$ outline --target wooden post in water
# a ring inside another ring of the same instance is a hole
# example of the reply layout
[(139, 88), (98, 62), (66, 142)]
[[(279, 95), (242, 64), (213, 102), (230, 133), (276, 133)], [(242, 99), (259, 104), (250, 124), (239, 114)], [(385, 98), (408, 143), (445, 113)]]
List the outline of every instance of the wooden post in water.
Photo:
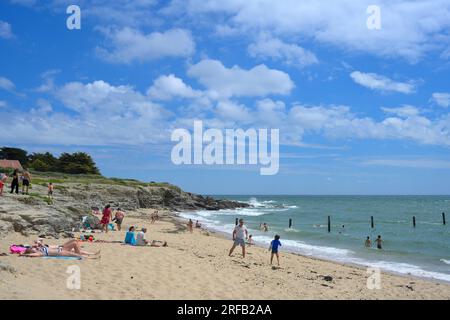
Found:
[(371, 227), (373, 230), (374, 226), (374, 219), (372, 215), (371, 217)]
[(289, 228), (293, 227), (292, 226), (292, 220), (290, 217), (289, 222)]
[(445, 212), (442, 212), (443, 225), (446, 225), (446, 221)]
[(416, 225), (416, 218), (417, 217), (413, 216), (413, 226), (415, 229)]
[(235, 220), (235, 224), (237, 227), (238, 224), (238, 220), (240, 219), (236, 218)]
[(332, 217), (328, 216), (328, 233), (332, 232), (331, 231), (331, 218)]

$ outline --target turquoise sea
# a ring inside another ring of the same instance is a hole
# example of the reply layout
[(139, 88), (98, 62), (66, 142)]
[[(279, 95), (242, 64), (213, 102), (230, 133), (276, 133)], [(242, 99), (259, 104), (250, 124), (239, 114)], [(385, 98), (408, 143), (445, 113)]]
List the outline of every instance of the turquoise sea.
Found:
[[(230, 234), (234, 228), (235, 218), (243, 218), (256, 243), (267, 246), (275, 234), (280, 234), (283, 250), (324, 259), (379, 268), (386, 271), (446, 281), (450, 283), (450, 196), (244, 196), (214, 196), (218, 198), (242, 201), (251, 204), (251, 208), (232, 210), (183, 212), (181, 216), (198, 220), (206, 227), (213, 230)], [(365, 248), (364, 241), (368, 235), (373, 240), (380, 234), (384, 242), (383, 250)], [(266, 222), (269, 226), (269, 232), (259, 231), (259, 224)], [(328, 234), (327, 217), (331, 216), (331, 232)], [(442, 212), (446, 212), (447, 225), (443, 225)], [(374, 216), (374, 229), (371, 228), (371, 216)], [(412, 227), (414, 215), (416, 219), (416, 228)], [(292, 219), (293, 226), (288, 228), (289, 219)]]

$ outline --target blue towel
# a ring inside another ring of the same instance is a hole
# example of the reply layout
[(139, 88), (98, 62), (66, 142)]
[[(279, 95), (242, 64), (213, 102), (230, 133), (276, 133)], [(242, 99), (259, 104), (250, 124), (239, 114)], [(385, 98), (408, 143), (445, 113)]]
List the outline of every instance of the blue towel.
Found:
[(49, 259), (53, 259), (70, 260), (80, 260), (83, 258), (79, 257), (75, 257), (63, 256), (45, 256), (42, 258)]

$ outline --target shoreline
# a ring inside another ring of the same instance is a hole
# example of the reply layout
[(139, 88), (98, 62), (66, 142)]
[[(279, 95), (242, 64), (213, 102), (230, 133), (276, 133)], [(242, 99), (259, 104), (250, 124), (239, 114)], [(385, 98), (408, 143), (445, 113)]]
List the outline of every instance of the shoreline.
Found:
[[(187, 231), (183, 218), (164, 211), (161, 220), (151, 225), (149, 217), (152, 210), (146, 209), (127, 213), (122, 232), (95, 233), (96, 240), (113, 241), (123, 240), (127, 228), (132, 225), (138, 228), (148, 227), (148, 240), (168, 240), (168, 247), (163, 248), (126, 246), (121, 244), (96, 242), (83, 244), (85, 250), (92, 251), (101, 250), (101, 259), (95, 260), (66, 261), (57, 259), (21, 258), (12, 255), (0, 256), (0, 263), (11, 267), (15, 272), (0, 270), (0, 299), (121, 299), (125, 300), (144, 299), (166, 299), (175, 300), (196, 299), (205, 300), (214, 299), (249, 300), (345, 299), (358, 300), (389, 299), (450, 299), (450, 285), (385, 273), (381, 273), (381, 289), (371, 290), (367, 288), (368, 274), (360, 268), (303, 256), (293, 253), (281, 252), (281, 268), (272, 268), (269, 263), (270, 254), (267, 249), (256, 246), (248, 247), (246, 259), (242, 259), (239, 247), (232, 256), (227, 255), (232, 242), (218, 232), (195, 228), (193, 234)], [(68, 266), (79, 266), (81, 271), (81, 290), (70, 290), (66, 287)], [(30, 242), (35, 238), (13, 233), (0, 240), (0, 252), (7, 252), (10, 244)], [(46, 239), (48, 244), (61, 244), (66, 240)]]
[[(302, 254), (293, 250), (288, 249), (284, 249), (280, 252), (291, 254), (307, 259), (317, 260), (317, 261), (334, 263), (344, 267), (348, 267), (357, 268), (363, 270), (371, 267), (370, 265), (358, 264), (359, 263), (346, 262), (329, 259), (318, 257), (311, 255), (310, 256)], [(428, 281), (445, 285), (450, 285), (450, 281), (447, 281), (430, 277), (409, 274), (387, 270), (380, 268), (382, 274), (386, 274), (419, 280)], [(210, 229), (202, 225), (201, 229), (206, 230), (212, 233), (216, 236), (228, 241), (231, 241), (231, 238), (227, 232), (218, 230)], [(183, 222), (187, 223), (188, 219), (180, 216), (176, 212), (176, 219), (184, 220)], [(262, 249), (266, 249), (261, 243), (254, 241), (253, 247), (254, 245)], [(186, 211), (187, 213), (190, 211)]]

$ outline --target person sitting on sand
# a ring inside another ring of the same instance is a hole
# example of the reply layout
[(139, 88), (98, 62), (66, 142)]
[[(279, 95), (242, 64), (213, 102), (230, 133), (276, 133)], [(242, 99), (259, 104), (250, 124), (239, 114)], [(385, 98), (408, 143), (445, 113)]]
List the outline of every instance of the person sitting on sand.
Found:
[(377, 239), (375, 240), (377, 247), (377, 248), (381, 250), (382, 249), (382, 245), (383, 241), (381, 238), (381, 235), (378, 235)]
[(271, 241), (269, 249), (271, 252), (270, 264), (272, 265), (274, 255), (276, 255), (277, 259), (278, 266), (280, 266), (279, 258), (278, 247), (281, 246), (280, 237), (279, 235), (275, 235), (274, 240)]
[(189, 220), (187, 224), (188, 229), (192, 234), (193, 232), (193, 223), (192, 219), (189, 219)]
[(119, 232), (120, 230), (121, 232), (121, 227), (124, 217), (125, 213), (119, 208), (118, 208), (115, 214), (115, 216), (113, 220), (116, 224)]
[(124, 242), (126, 244), (134, 246), (136, 245), (135, 231), (135, 227), (133, 226), (131, 226), (126, 234)]
[(102, 214), (102, 218), (100, 222), (101, 226), (102, 226), (102, 230), (108, 233), (108, 226), (111, 220), (112, 216), (112, 211), (109, 204), (104, 207)]
[[(145, 235), (147, 231), (147, 228), (141, 228), (143, 229), (139, 232), (138, 233), (136, 237), (136, 246), (147, 246), (149, 245), (153, 247), (165, 247), (167, 246), (167, 242), (166, 241), (162, 241), (154, 240), (150, 243), (147, 239), (146, 241)], [(162, 243), (162, 245), (157, 244), (159, 243)]]
[(242, 254), (244, 259), (245, 257), (245, 240), (248, 239), (248, 231), (245, 225), (244, 224), (244, 220), (240, 219), (238, 225), (234, 228), (232, 236), (234, 242), (232, 247), (230, 250), (229, 255), (230, 257), (236, 247), (240, 245), (242, 248)]
[(371, 246), (371, 241), (369, 236), (367, 236), (367, 238), (365, 242), (365, 247), (370, 248)]
[(201, 225), (197, 219), (195, 226), (197, 228), (201, 228)]
[(30, 257), (58, 256), (66, 257), (91, 258), (96, 259), (100, 258), (100, 251), (96, 253), (93, 253), (81, 250), (81, 248), (76, 240), (71, 240), (60, 246), (47, 246), (42, 243), (42, 241), (36, 241), (32, 247), (26, 249), (26, 251), (19, 256)]

